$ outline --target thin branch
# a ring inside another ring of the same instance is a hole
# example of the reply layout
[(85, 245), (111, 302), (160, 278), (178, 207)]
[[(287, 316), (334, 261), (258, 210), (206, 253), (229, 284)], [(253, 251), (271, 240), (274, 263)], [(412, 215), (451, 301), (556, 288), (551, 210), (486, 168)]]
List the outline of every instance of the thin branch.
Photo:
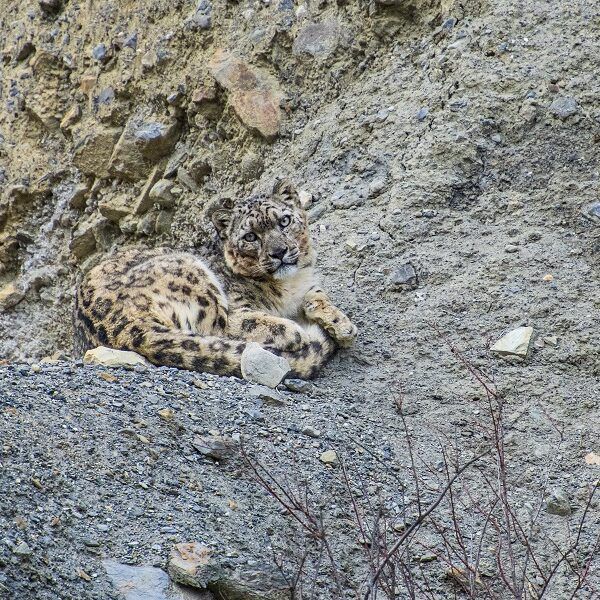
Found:
[(371, 580), (369, 588), (365, 594), (364, 600), (370, 598), (372, 592), (384, 568), (403, 543), (418, 529), (427, 518), (440, 504), (453, 484), (464, 471), (489, 453), (489, 448), (486, 451), (474, 457), (461, 466), (444, 487), (434, 502), (423, 512), (418, 517), (393, 545), (378, 567), (374, 575)]

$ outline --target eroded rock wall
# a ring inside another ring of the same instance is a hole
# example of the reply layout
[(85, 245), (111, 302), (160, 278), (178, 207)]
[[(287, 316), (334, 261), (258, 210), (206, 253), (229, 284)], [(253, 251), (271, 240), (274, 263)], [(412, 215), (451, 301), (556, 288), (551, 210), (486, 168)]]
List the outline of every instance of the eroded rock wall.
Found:
[[(550, 224), (593, 239), (597, 219), (598, 77), (598, 43), (593, 28), (594, 8), (583, 1), (564, 9), (552, 3), (427, 0), (338, 2), (112, 1), (3, 2), (0, 25), (3, 32), (0, 128), (0, 330), (3, 358), (37, 357), (71, 347), (70, 311), (76, 277), (114, 249), (128, 244), (166, 244), (187, 248), (199, 247), (208, 239), (202, 209), (219, 194), (243, 194), (284, 174), (313, 196), (311, 216), (322, 250), (321, 266), (340, 299), (368, 329), (373, 320), (361, 307), (369, 305), (393, 319), (396, 307), (413, 301), (396, 291), (406, 287), (398, 267), (409, 263), (421, 283), (452, 282), (452, 296), (482, 279), (477, 265), (485, 264), (485, 275), (501, 279), (506, 267), (504, 236), (522, 238), (516, 244), (537, 243)], [(585, 272), (593, 243), (567, 251), (574, 271)], [(564, 237), (540, 245), (533, 253), (553, 252)]]

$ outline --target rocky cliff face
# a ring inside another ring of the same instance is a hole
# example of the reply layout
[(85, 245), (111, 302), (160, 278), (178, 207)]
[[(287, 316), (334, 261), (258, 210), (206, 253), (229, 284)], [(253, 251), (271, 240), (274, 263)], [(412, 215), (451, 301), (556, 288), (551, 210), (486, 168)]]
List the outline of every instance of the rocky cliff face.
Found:
[[(567, 11), (537, 1), (518, 9), (506, 3), (436, 1), (432, 0), (353, 2), (114, 2), (53, 1), (6, 3), (0, 16), (3, 33), (0, 129), (0, 236), (0, 322), (4, 358), (35, 357), (70, 348), (70, 306), (75, 276), (115, 248), (131, 244), (166, 244), (193, 249), (207, 239), (202, 217), (204, 205), (219, 194), (241, 195), (279, 175), (289, 176), (313, 197), (312, 218), (321, 246), (322, 267), (345, 306), (377, 320), (398, 300), (380, 308), (381, 297), (404, 284), (398, 267), (410, 261), (424, 287), (481, 287), (485, 296), (492, 281), (504, 281), (510, 268), (522, 266), (521, 277), (538, 281), (560, 261), (570, 273), (586, 273), (597, 218), (597, 111), (592, 102), (599, 89), (594, 67), (598, 48), (591, 25), (592, 9), (582, 2)], [(524, 312), (508, 293), (514, 312), (505, 323)], [(531, 257), (548, 260), (530, 271)], [(375, 301), (378, 310), (362, 312)]]
[(433, 2), (400, 7), (381, 5), (299, 5), (288, 3), (156, 2), (39, 2), (9, 4), (2, 12), (2, 31), (6, 33), (2, 56), (1, 180), (2, 189), (1, 294), (3, 332), (14, 340), (3, 348), (3, 356), (17, 359), (69, 348), (69, 311), (74, 276), (117, 247), (137, 243), (192, 247), (203, 243), (203, 206), (218, 193), (242, 194), (277, 174), (291, 175), (315, 197), (317, 213), (325, 214), (333, 190), (341, 210), (363, 205), (390, 187), (390, 163), (362, 140), (395, 109), (365, 90), (373, 106), (367, 111), (348, 106), (344, 128), (335, 124), (347, 100), (341, 100), (343, 92), (370, 72), (374, 60), (394, 52), (394, 38), (407, 40), (432, 28), (442, 8)]

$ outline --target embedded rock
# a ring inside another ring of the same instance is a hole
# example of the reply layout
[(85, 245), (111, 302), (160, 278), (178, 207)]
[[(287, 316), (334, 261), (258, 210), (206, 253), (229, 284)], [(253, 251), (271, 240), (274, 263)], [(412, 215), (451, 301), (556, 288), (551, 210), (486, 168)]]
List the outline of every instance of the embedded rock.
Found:
[(42, 12), (45, 16), (49, 16), (57, 13), (60, 9), (63, 0), (39, 0), (39, 5)]
[(81, 109), (78, 105), (74, 105), (67, 111), (60, 122), (60, 130), (68, 130), (74, 126), (81, 118)]
[(259, 178), (264, 168), (264, 164), (261, 157), (255, 153), (250, 152), (242, 157), (241, 166), (241, 174), (244, 181), (248, 182)]
[(193, 192), (199, 192), (199, 187), (196, 181), (189, 173), (185, 168), (179, 167), (177, 170), (177, 181), (183, 185), (186, 189)]
[(134, 352), (118, 350), (102, 346), (86, 351), (83, 359), (84, 363), (116, 368), (126, 368), (131, 369), (137, 366), (149, 366), (148, 362), (145, 358)]
[(282, 406), (286, 403), (284, 398), (278, 391), (263, 385), (252, 385), (248, 391), (249, 395), (259, 398), (264, 404), (275, 406)]
[(99, 212), (110, 221), (117, 222), (122, 218), (132, 213), (133, 209), (131, 205), (133, 200), (126, 194), (119, 194), (117, 195), (111, 195), (101, 200), (98, 204)]
[(33, 119), (41, 124), (46, 130), (51, 131), (59, 129), (60, 121), (56, 114), (57, 108), (55, 104), (55, 94), (48, 89), (44, 89), (37, 95), (26, 100), (25, 104), (25, 108), (27, 112)]
[(161, 211), (156, 218), (155, 229), (156, 234), (167, 234), (171, 231), (171, 227), (173, 219), (173, 213), (166, 211)]
[(337, 47), (340, 33), (338, 23), (333, 20), (329, 20), (319, 23), (310, 23), (304, 26), (299, 32), (293, 44), (293, 53), (297, 55), (302, 54), (308, 54), (314, 57), (319, 57), (324, 58), (330, 56), (334, 52)]
[(148, 176), (159, 159), (169, 154), (177, 141), (179, 134), (179, 124), (175, 121), (146, 120), (141, 117), (135, 117), (129, 120), (110, 158), (109, 170), (113, 175), (118, 176), (130, 181), (137, 181)]
[(406, 290), (418, 288), (418, 276), (414, 266), (410, 263), (406, 263), (396, 268), (392, 273), (390, 277), (390, 283), (393, 288), (397, 290)]
[(284, 383), (285, 387), (292, 392), (308, 394), (314, 390), (314, 384), (309, 381), (298, 379), (291, 378), (285, 380)]
[(33, 551), (29, 545), (26, 542), (22, 541), (14, 547), (13, 552), (15, 555), (21, 558), (26, 558), (32, 555)]
[(563, 120), (578, 113), (579, 111), (579, 105), (575, 99), (567, 96), (568, 97), (558, 97), (549, 105), (549, 111), (555, 116)]
[(243, 566), (232, 567), (227, 560), (223, 558), (210, 548), (196, 542), (177, 544), (172, 548), (167, 568), (169, 574), (173, 581), (196, 588), (204, 589), (208, 588), (219, 598), (227, 598), (243, 600), (290, 600), (290, 586), (273, 566), (266, 564), (257, 564), (254, 560)]
[(73, 132), (74, 143), (73, 164), (87, 175), (92, 175), (99, 178), (106, 178), (109, 174), (108, 170), (110, 158), (114, 147), (121, 133), (121, 128), (104, 128), (100, 126), (87, 123), (81, 123)]
[(196, 542), (174, 544), (170, 554), (167, 569), (169, 575), (173, 581), (193, 587), (207, 589), (210, 583), (218, 580), (222, 575), (222, 570), (220, 566), (213, 558), (213, 552), (209, 547)]
[(527, 355), (533, 331), (533, 327), (520, 327), (511, 331), (498, 340), (489, 350), (501, 356), (509, 356), (526, 357)]
[(212, 170), (212, 166), (206, 158), (202, 157), (196, 157), (190, 161), (190, 162), (187, 166), (187, 170), (196, 183), (201, 184), (204, 178), (210, 174)]
[(234, 449), (231, 439), (214, 435), (216, 436), (196, 436), (192, 442), (192, 444), (197, 451), (205, 457), (218, 461), (222, 461), (232, 456)]
[(600, 222), (600, 201), (595, 201), (583, 207), (582, 214), (591, 221)]
[(324, 464), (330, 465), (334, 465), (338, 463), (338, 456), (335, 450), (327, 450), (322, 453), (320, 457), (320, 461)]
[(241, 566), (216, 582), (209, 587), (219, 598), (227, 598), (245, 600), (289, 600), (291, 596), (290, 586), (277, 569), (271, 565), (266, 563)]
[(124, 600), (210, 600), (214, 598), (210, 592), (203, 592), (171, 582), (169, 576), (161, 569), (147, 565), (135, 566), (123, 564), (113, 560), (104, 560), (102, 563), (105, 570), (114, 587), (120, 594)]
[(26, 41), (19, 47), (14, 57), (17, 62), (27, 59), (29, 56), (35, 52), (35, 46), (30, 41)]
[(156, 183), (159, 179), (161, 170), (162, 170), (161, 165), (156, 165), (152, 170), (137, 199), (134, 210), (133, 209), (134, 214), (139, 215), (144, 213), (151, 209), (154, 203), (154, 199), (151, 196), (151, 191)]
[(74, 232), (69, 247), (70, 250), (75, 257), (79, 259), (84, 259), (95, 251), (97, 242), (95, 231), (100, 222), (99, 218), (94, 220), (82, 222)]
[(174, 186), (174, 182), (167, 179), (159, 179), (152, 187), (149, 193), (149, 198), (164, 207), (169, 208), (175, 205), (175, 198), (171, 192), (171, 191)]
[(564, 490), (557, 488), (552, 490), (546, 502), (545, 508), (548, 513), (559, 516), (569, 516), (572, 512), (569, 498)]
[(13, 282), (11, 282), (0, 289), (0, 312), (15, 306), (25, 298), (25, 291), (21, 289)]
[(283, 98), (283, 94), (276, 79), (263, 70), (254, 67), (232, 54), (221, 49), (216, 51), (209, 65), (210, 72), (219, 84), (228, 92), (229, 102), (237, 115), (247, 128), (257, 132), (265, 138), (272, 139), (278, 135), (282, 119), (282, 112), (279, 104)]

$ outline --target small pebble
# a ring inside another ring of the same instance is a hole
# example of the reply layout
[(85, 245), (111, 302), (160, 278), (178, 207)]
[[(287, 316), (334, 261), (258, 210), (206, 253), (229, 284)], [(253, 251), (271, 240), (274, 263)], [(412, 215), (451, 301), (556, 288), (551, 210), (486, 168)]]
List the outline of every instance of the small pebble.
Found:
[[(301, 433), (302, 433), (310, 437), (317, 438), (321, 436), (321, 432), (313, 427), (311, 426), (306, 426), (301, 429)], [(323, 460), (322, 456), (320, 460)]]
[(308, 393), (313, 390), (314, 386), (311, 382), (305, 380), (299, 379), (285, 379), (283, 383), (287, 389), (293, 392), (302, 393)]
[(322, 453), (320, 457), (320, 461), (325, 464), (330, 465), (334, 465), (338, 463), (338, 457), (336, 451), (332, 450), (327, 450)]
[(429, 110), (427, 107), (424, 107), (420, 108), (417, 114), (417, 118), (419, 121), (423, 121), (427, 116), (429, 114)]
[(33, 552), (27, 543), (23, 541), (16, 545), (13, 549), (13, 553), (18, 556), (22, 557), (26, 557), (30, 556)]
[(107, 50), (106, 45), (102, 43), (98, 45), (93, 48), (92, 52), (92, 56), (95, 60), (100, 61), (104, 61), (107, 57)]

